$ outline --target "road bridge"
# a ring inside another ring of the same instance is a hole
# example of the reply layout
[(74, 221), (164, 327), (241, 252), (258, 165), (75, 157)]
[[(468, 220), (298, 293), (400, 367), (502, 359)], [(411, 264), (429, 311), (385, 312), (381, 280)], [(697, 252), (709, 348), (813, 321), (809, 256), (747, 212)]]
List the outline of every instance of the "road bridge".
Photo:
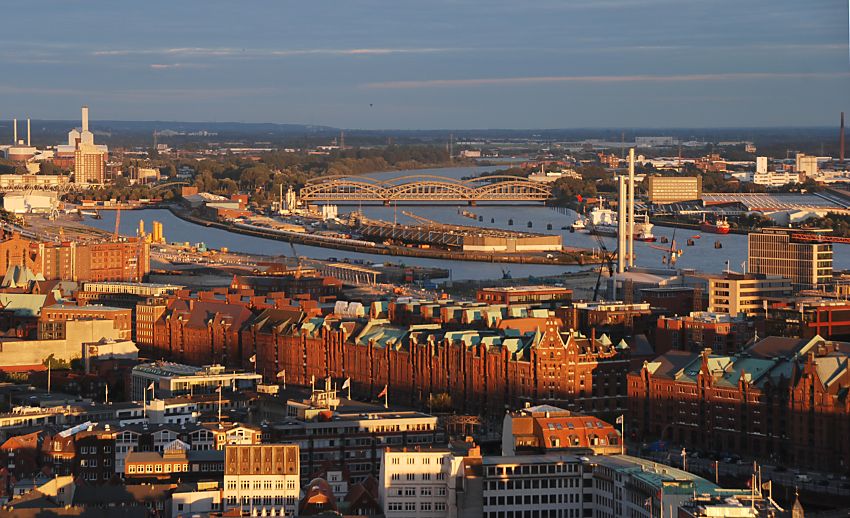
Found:
[(385, 180), (381, 180), (366, 176), (329, 176), (312, 179), (300, 190), (299, 196), (304, 203), (321, 202), (336, 203), (370, 201), (388, 204), (396, 202), (465, 202), (471, 204), (486, 202), (544, 202), (552, 197), (551, 187), (546, 184), (529, 180), (522, 177), (497, 175), (480, 177), (464, 180), (458, 180), (441, 176), (425, 175), (409, 175)]

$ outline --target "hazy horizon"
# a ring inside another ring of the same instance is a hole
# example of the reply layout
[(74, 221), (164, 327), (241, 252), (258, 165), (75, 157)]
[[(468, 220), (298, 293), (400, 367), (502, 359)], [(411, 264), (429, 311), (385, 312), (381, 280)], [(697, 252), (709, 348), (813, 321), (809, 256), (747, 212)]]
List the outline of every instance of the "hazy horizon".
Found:
[(786, 128), (837, 126), (838, 111), (850, 111), (850, 68), (848, 64), (848, 4), (831, 0), (720, 1), (683, 3), (676, 0), (542, 0), (533, 4), (483, 0), (417, 2), (297, 3), (264, 0), (245, 4), (154, 0), (137, 5), (100, 1), (81, 3), (42, 1), (11, 4), (3, 8), (8, 20), (0, 47), (0, 62), (5, 72), (0, 81), (0, 119), (77, 120), (80, 104), (90, 105), (92, 121), (232, 122), (316, 125), (369, 131), (518, 129), (689, 128)]

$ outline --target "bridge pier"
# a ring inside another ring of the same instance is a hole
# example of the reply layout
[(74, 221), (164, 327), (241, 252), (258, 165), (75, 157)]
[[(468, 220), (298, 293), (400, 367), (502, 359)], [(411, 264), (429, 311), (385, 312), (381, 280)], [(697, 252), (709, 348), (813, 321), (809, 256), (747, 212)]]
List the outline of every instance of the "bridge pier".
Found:
[(477, 204), (475, 200), (469, 200), (468, 202), (468, 206), (476, 206)]
[(382, 201), (384, 206), (389, 206), (391, 205), (391, 201), (389, 199), (386, 199)]

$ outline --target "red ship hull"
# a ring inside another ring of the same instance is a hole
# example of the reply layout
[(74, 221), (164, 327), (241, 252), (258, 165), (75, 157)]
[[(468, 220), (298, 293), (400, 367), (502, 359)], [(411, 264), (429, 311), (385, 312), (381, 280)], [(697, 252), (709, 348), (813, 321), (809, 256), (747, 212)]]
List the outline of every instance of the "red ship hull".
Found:
[(704, 222), (701, 225), (701, 231), (706, 232), (720, 234), (727, 234), (731, 231), (728, 225), (719, 226), (714, 224)]

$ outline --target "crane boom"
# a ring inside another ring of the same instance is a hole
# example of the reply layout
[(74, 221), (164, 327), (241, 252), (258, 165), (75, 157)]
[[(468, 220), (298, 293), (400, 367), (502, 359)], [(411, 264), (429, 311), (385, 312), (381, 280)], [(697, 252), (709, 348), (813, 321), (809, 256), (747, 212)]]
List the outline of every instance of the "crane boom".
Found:
[(116, 215), (114, 231), (112, 236), (113, 240), (117, 242), (119, 238), (119, 229), (120, 223), (121, 211), (120, 206), (116, 211)]

